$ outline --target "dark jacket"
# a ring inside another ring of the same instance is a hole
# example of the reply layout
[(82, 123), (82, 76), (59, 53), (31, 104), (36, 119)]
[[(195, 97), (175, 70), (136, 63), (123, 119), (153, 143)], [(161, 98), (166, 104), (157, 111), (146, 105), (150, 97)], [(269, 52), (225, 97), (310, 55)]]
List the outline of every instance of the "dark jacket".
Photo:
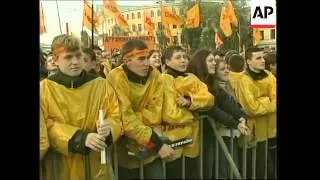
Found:
[(237, 127), (239, 123), (239, 119), (242, 117), (246, 119), (248, 118), (247, 114), (243, 111), (240, 104), (230, 95), (223, 89), (220, 87), (216, 86), (215, 88), (215, 92), (210, 92), (214, 94), (215, 98), (215, 106), (211, 109), (208, 112), (209, 117), (210, 116), (218, 122), (219, 122), (224, 125), (230, 127), (237, 129)]

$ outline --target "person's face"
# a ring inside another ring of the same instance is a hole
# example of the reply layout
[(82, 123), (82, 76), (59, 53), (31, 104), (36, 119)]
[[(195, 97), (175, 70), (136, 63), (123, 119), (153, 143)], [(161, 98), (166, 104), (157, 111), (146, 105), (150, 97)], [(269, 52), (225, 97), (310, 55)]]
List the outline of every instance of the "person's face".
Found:
[(96, 65), (96, 62), (94, 61), (92, 61), (91, 57), (89, 55), (85, 53), (83, 53), (84, 65), (83, 67), (87, 72), (93, 69), (95, 69)]
[(229, 70), (225, 62), (220, 62), (218, 65), (217, 71), (216, 74), (217, 72), (217, 77), (221, 80), (226, 82), (227, 81), (229, 80)]
[(185, 72), (187, 69), (189, 63), (186, 53), (183, 51), (174, 51), (172, 56), (170, 60), (166, 59), (166, 64), (172, 68), (180, 72)]
[(277, 73), (277, 63), (273, 64), (270, 64), (270, 70), (273, 74), (275, 77)]
[(79, 50), (71, 52), (65, 51), (66, 52), (61, 52), (57, 58), (56, 62), (55, 62), (58, 66), (61, 72), (69, 76), (76, 76), (80, 75), (83, 69), (84, 63), (83, 55), (81, 51)]
[(58, 67), (55, 63), (54, 59), (52, 55), (51, 55), (47, 57), (47, 62), (46, 60), (47, 63), (46, 64), (47, 66), (46, 67), (48, 71), (54, 71), (58, 70)]
[(101, 62), (100, 61), (102, 57), (102, 52), (99, 50), (94, 50), (95, 54), (96, 54), (96, 58), (97, 62)]
[(157, 52), (155, 52), (150, 56), (149, 61), (150, 59), (150, 64), (151, 66), (156, 67), (156, 68), (161, 66), (161, 62), (160, 58), (161, 58), (160, 54)]
[(205, 62), (206, 60), (207, 69), (209, 74), (215, 74), (215, 68), (216, 64), (215, 57), (214, 58), (213, 54), (210, 53), (206, 58)]
[(257, 71), (257, 72), (265, 69), (265, 59), (263, 57), (263, 51), (258, 51), (260, 52), (253, 52), (252, 54), (252, 58), (247, 60), (248, 65), (251, 70), (253, 71)]
[(127, 67), (133, 72), (140, 76), (145, 77), (147, 76), (149, 71), (150, 65), (149, 59), (147, 57), (147, 52), (146, 50), (144, 54), (140, 54), (135, 56), (131, 58), (126, 63)]

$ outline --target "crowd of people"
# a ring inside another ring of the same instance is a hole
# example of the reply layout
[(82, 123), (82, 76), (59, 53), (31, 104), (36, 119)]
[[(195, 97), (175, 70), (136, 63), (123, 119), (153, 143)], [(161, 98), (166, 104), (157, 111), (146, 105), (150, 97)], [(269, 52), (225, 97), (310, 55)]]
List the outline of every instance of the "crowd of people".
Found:
[[(200, 114), (210, 115), (217, 125), (217, 130), (226, 144), (234, 143), (232, 153), (233, 160), (241, 173), (243, 159), (239, 156), (243, 150), (247, 150), (247, 178), (252, 175), (252, 148), (256, 148), (256, 163), (255, 174), (258, 179), (265, 177), (265, 169), (268, 169), (268, 178), (275, 178), (276, 139), (276, 52), (266, 52), (256, 47), (247, 48), (243, 55), (233, 50), (226, 51), (200, 49), (191, 54), (179, 46), (171, 46), (162, 51), (151, 49), (141, 40), (130, 40), (124, 44), (120, 52), (109, 55), (97, 46), (83, 48), (80, 41), (73, 36), (62, 34), (53, 39), (51, 53), (45, 54), (40, 49), (40, 148), (41, 178), (48, 180), (55, 179), (63, 180), (112, 179), (111, 163), (105, 165), (109, 168), (103, 168), (100, 162), (101, 158), (100, 152), (116, 143), (119, 169), (119, 179), (138, 179), (140, 163), (143, 163), (144, 177), (148, 179), (164, 179), (162, 161), (166, 162), (166, 178), (181, 178), (183, 170), (181, 164), (185, 160), (186, 178), (199, 179), (200, 132), (203, 132), (203, 151), (204, 155), (203, 172), (204, 178), (213, 178), (215, 162), (219, 164), (219, 179), (228, 179), (231, 170), (227, 159), (220, 149), (219, 159), (215, 159), (215, 150), (221, 148), (216, 146), (214, 133), (208, 119), (199, 119)], [(170, 143), (184, 140), (190, 137), (193, 142), (173, 148)], [(105, 112), (101, 118), (99, 111)], [(204, 121), (201, 129), (200, 121)]]

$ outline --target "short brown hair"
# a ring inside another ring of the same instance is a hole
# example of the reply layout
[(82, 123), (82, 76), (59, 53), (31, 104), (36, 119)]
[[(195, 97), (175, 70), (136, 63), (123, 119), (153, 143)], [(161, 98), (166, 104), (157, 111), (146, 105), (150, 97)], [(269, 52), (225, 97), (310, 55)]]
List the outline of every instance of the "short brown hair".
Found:
[(81, 49), (81, 44), (79, 40), (75, 37), (70, 35), (64, 34), (57, 36), (53, 39), (51, 47), (52, 50), (54, 55), (57, 56), (59, 53), (59, 49), (64, 48), (66, 50), (71, 52), (76, 51)]

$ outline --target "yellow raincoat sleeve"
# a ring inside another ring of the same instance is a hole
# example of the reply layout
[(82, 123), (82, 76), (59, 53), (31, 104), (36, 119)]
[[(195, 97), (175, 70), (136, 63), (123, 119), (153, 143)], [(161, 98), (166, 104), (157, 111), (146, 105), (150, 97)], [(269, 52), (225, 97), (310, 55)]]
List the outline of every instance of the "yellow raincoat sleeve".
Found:
[(108, 122), (111, 126), (111, 129), (112, 139), (114, 143), (123, 133), (123, 130), (121, 120), (121, 116), (119, 104), (118, 99), (115, 92), (111, 87), (107, 85), (106, 88), (106, 94), (105, 98), (104, 98), (106, 102), (105, 105), (105, 111), (107, 115), (107, 118)]
[(189, 110), (200, 110), (198, 109), (205, 110), (211, 108), (214, 104), (214, 96), (209, 92), (207, 87), (206, 84), (205, 84), (194, 75), (191, 76), (195, 79), (194, 81), (194, 85), (195, 87), (191, 93), (189, 93), (189, 95), (191, 98), (191, 104), (189, 108)]
[[(46, 98), (46, 92), (48, 87), (44, 87), (46, 82), (45, 80), (40, 82), (40, 106), (43, 113), (43, 117), (45, 122), (46, 122), (49, 140), (50, 142), (50, 146), (57, 151), (65, 155), (68, 155), (68, 142), (79, 128), (74, 126), (60, 123), (51, 119), (48, 119), (48, 115), (47, 108), (46, 106), (50, 105), (50, 103)], [(60, 112), (59, 111), (59, 110), (54, 108), (56, 107), (52, 105), (52, 111)]]
[(249, 82), (252, 81), (250, 78), (245, 77), (240, 80), (240, 81), (235, 91), (240, 103), (243, 107), (246, 112), (251, 116), (258, 116), (263, 115), (277, 111), (276, 110), (276, 102), (265, 96), (256, 98), (253, 93), (258, 93), (253, 91), (256, 89), (252, 88), (253, 85)]
[(164, 100), (163, 107), (163, 121), (167, 123), (172, 125), (177, 124), (184, 124), (193, 122), (194, 117), (191, 111), (187, 110), (186, 108), (182, 108), (178, 107), (176, 100), (177, 96), (177, 93), (174, 88), (174, 79), (170, 75), (164, 74), (163, 75), (163, 80), (165, 84)]
[(132, 139), (136, 140), (139, 144), (146, 145), (149, 143), (152, 133), (152, 128), (144, 124), (144, 122), (160, 122), (161, 118), (161, 112), (163, 97), (163, 87), (161, 86), (157, 87), (157, 90), (153, 96), (157, 96), (157, 98), (151, 102), (143, 107), (139, 108), (139, 112), (135, 111), (132, 106), (129, 96), (130, 92), (130, 89), (128, 81), (125, 76), (123, 70), (122, 73), (120, 68), (113, 70), (109, 75), (107, 79), (107, 83), (112, 87), (117, 90), (116, 93), (119, 99), (119, 103), (121, 112), (123, 129), (125, 135)]
[(47, 132), (47, 128), (43, 118), (43, 114), (41, 110), (40, 111), (40, 159), (41, 161), (48, 150), (49, 148), (49, 141)]
[(271, 73), (269, 73), (271, 84), (271, 85), (269, 89), (269, 96), (271, 100), (272, 101), (276, 102), (276, 96), (277, 86), (277, 82), (275, 76)]

